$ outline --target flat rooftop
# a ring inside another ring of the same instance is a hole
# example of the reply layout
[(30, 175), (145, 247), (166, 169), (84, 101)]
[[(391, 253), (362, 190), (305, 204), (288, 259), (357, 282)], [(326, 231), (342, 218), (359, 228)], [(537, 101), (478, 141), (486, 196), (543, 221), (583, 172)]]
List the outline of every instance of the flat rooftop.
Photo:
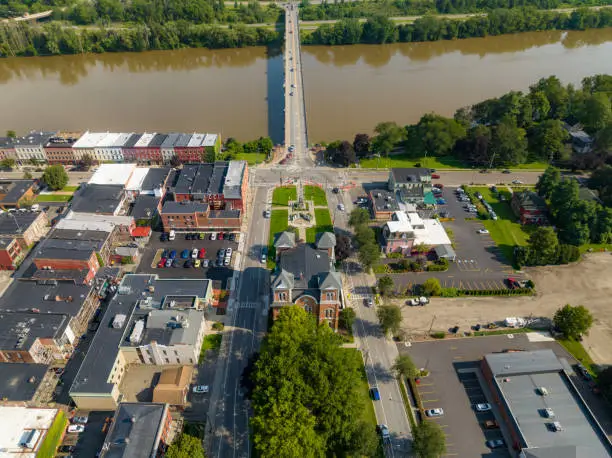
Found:
[[(135, 311), (128, 327), (128, 332), (121, 344), (122, 347), (137, 347), (143, 345), (147, 345), (154, 341), (161, 345), (169, 346), (174, 345), (195, 345), (197, 341), (197, 337), (203, 321), (205, 320), (203, 311), (193, 310), (139, 310)], [(134, 338), (130, 339), (138, 321), (142, 321), (144, 325), (140, 339)]]
[(22, 350), (27, 351), (38, 338), (45, 338), (52, 339), (60, 337), (65, 331), (70, 319), (67, 315), (50, 313), (10, 312), (1, 311), (0, 314), (0, 349), (8, 351)]
[(9, 363), (0, 363), (0, 398), (15, 402), (20, 401), (26, 402), (32, 400), (47, 371), (48, 366), (43, 364)]
[(100, 456), (106, 458), (142, 458), (156, 455), (156, 449), (159, 444), (158, 432), (165, 419), (168, 405), (159, 403), (120, 403), (114, 417), (114, 421), (105, 441), (106, 448)]
[(72, 212), (85, 213), (93, 213), (114, 214), (123, 200), (124, 196), (124, 185), (96, 184), (90, 184), (82, 185), (75, 195), (71, 205)]
[[(210, 286), (210, 279), (158, 279), (155, 275), (143, 274), (125, 275), (115, 296), (111, 300), (78, 373), (70, 390), (70, 394), (85, 393), (99, 393), (106, 394), (112, 392), (113, 384), (108, 382), (119, 348), (132, 330), (133, 316), (136, 310), (151, 310), (168, 309), (170, 305), (165, 303), (166, 296), (183, 296), (204, 298)], [(114, 328), (112, 324), (114, 319), (118, 315), (125, 315), (125, 319), (121, 326)]]
[[(543, 449), (567, 446), (576, 448), (576, 457), (602, 458), (611, 456), (612, 449), (607, 438), (564, 370), (563, 365), (550, 349), (528, 352), (521, 352), (489, 355), (485, 357), (494, 373), (497, 386), (507, 406), (524, 441), (523, 448)], [(553, 422), (559, 422), (563, 430), (555, 432), (548, 427)], [(552, 409), (555, 417), (549, 418), (545, 416), (546, 409)], [(543, 386), (549, 393), (544, 396), (538, 391)]]
[(78, 149), (86, 149), (93, 148), (107, 136), (108, 132), (86, 132), (73, 144), (73, 148)]
[(376, 189), (369, 192), (373, 206), (375, 211), (379, 212), (383, 211), (388, 212), (392, 212), (397, 211), (400, 209), (397, 201), (393, 192), (381, 189)]
[(181, 171), (177, 182), (175, 186), (174, 192), (178, 194), (198, 194), (200, 195), (223, 194), (225, 179), (229, 166), (229, 162), (217, 162), (215, 163), (210, 163), (189, 165), (185, 165)]
[(118, 185), (125, 186), (129, 180), (137, 164), (129, 163), (123, 164), (101, 164), (89, 181), (90, 184), (111, 185)]
[(0, 194), (4, 196), (0, 198), (0, 204), (15, 204), (24, 196), (27, 191), (31, 189), (34, 184), (34, 180), (0, 180)]
[(41, 214), (41, 212), (30, 211), (22, 212), (18, 211), (16, 212), (7, 212), (0, 214), (0, 235), (19, 235), (26, 231), (30, 226)]
[[(52, 424), (58, 412), (58, 409), (33, 408), (10, 406), (0, 406), (0, 451), (1, 458), (35, 458), (37, 452), (45, 438), (47, 431)], [(33, 429), (40, 430), (42, 433), (35, 446), (34, 451), (28, 453), (19, 445), (26, 432)]]
[(98, 231), (111, 232), (118, 225), (128, 227), (130, 226), (132, 219), (128, 216), (119, 216), (95, 214), (83, 213), (76, 213), (71, 210), (54, 226), (59, 229), (82, 231)]

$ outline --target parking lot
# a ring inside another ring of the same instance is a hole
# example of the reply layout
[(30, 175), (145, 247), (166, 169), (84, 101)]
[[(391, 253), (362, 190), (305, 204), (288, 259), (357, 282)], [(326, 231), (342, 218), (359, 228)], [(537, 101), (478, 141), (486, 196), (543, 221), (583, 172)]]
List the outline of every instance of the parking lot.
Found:
[[(236, 254), (232, 255), (232, 260), (229, 266), (216, 267), (212, 264), (217, 258), (217, 254), (220, 249), (232, 248), (234, 254), (238, 246), (240, 234), (236, 233), (234, 241), (226, 240), (210, 240), (210, 232), (205, 233), (205, 239), (185, 240), (185, 234), (177, 233), (174, 241), (160, 241), (160, 232), (154, 232), (146, 248), (137, 271), (139, 273), (153, 273), (158, 275), (162, 278), (207, 278), (221, 282), (221, 288), (226, 288), (228, 279), (233, 275), (233, 266)], [(194, 248), (198, 250), (204, 248), (206, 252), (205, 257), (209, 262), (209, 268), (201, 267), (197, 268), (193, 267), (187, 268), (183, 267), (186, 259), (180, 257), (184, 250), (189, 250), (189, 259), (191, 259), (191, 253)], [(177, 267), (157, 267), (162, 254), (164, 250), (171, 251), (176, 250)]]
[[(59, 453), (55, 456), (95, 457), (101, 449), (105, 439), (107, 430), (110, 425), (110, 418), (111, 420), (115, 412), (84, 412), (78, 411), (75, 415), (88, 417), (84, 432), (77, 434), (73, 434), (67, 433), (59, 449)], [(62, 446), (73, 446), (75, 451), (69, 452), (62, 452)]]
[[(509, 444), (509, 437), (480, 373), (479, 364), (482, 355), (511, 349), (522, 350), (552, 349), (560, 358), (565, 358), (571, 366), (577, 362), (557, 343), (551, 339), (544, 341), (537, 341), (526, 334), (494, 336), (413, 343), (410, 348), (398, 343), (398, 348), (401, 354), (409, 354), (417, 367), (426, 369), (430, 375), (422, 378), (418, 388), (425, 409), (440, 408), (444, 409), (444, 415), (428, 419), (440, 424), (446, 435), (449, 456), (488, 456), (495, 457), (510, 456), (507, 450), (503, 449), (490, 450), (484, 442), (504, 438)], [(609, 432), (612, 424), (604, 403), (591, 392), (589, 385), (576, 374), (572, 374), (572, 380), (606, 431)], [(474, 405), (481, 403), (492, 403), (492, 410), (487, 412), (476, 412)], [(488, 420), (496, 420), (502, 429), (487, 429), (484, 424)]]

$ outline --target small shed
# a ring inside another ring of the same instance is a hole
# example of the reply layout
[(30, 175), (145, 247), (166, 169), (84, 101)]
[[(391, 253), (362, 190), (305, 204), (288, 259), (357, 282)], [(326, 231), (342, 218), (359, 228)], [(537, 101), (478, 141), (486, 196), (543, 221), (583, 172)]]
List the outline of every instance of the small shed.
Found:
[(450, 261), (455, 261), (456, 257), (456, 254), (454, 250), (451, 245), (437, 245), (435, 248), (436, 255), (441, 259), (442, 258), (446, 259)]

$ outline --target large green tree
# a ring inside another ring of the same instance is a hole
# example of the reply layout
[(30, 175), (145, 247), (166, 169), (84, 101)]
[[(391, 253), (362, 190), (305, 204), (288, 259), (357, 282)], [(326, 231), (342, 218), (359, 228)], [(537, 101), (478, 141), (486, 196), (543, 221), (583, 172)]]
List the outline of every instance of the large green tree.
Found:
[(560, 169), (553, 167), (548, 167), (544, 172), (538, 179), (536, 185), (536, 189), (539, 195), (547, 199), (549, 199), (553, 191), (557, 185), (560, 181), (561, 177)]
[(373, 242), (369, 242), (364, 244), (359, 247), (358, 255), (358, 259), (364, 268), (367, 272), (380, 258), (380, 248)]
[(183, 433), (178, 436), (166, 452), (165, 456), (168, 458), (204, 458), (204, 451), (201, 440), (199, 438)]
[(458, 140), (466, 137), (466, 130), (463, 125), (451, 118), (447, 118), (433, 114), (427, 114), (422, 117), (417, 126), (421, 141), (426, 152), (438, 156), (447, 155), (453, 148)]
[(377, 135), (372, 140), (371, 147), (374, 152), (382, 155), (386, 155), (405, 138), (405, 130), (396, 123), (394, 122), (384, 122), (377, 125), (374, 130)]
[(526, 133), (524, 129), (517, 127), (515, 121), (506, 117), (502, 122), (494, 128), (491, 144), (491, 149), (495, 157), (494, 163), (506, 165), (517, 165), (525, 162), (527, 155), (527, 142)]
[(42, 181), (53, 190), (58, 190), (63, 188), (68, 182), (68, 176), (63, 166), (59, 165), (53, 165), (46, 168), (42, 176)]
[(587, 334), (593, 323), (593, 318), (589, 310), (582, 305), (574, 306), (567, 304), (558, 310), (557, 310), (553, 318), (554, 325), (567, 337), (571, 339), (578, 339), (582, 334)]
[(446, 445), (445, 436), (443, 431), (439, 424), (433, 421), (422, 421), (413, 431), (413, 453), (419, 458), (438, 458), (446, 453)]
[(351, 211), (349, 218), (349, 225), (354, 228), (355, 228), (370, 221), (370, 215), (367, 209), (360, 208), (356, 208)]
[(588, 132), (595, 133), (607, 126), (612, 120), (612, 104), (608, 95), (604, 93), (595, 93), (587, 97), (586, 97), (582, 106), (579, 111), (580, 120)]
[(432, 277), (424, 281), (421, 288), (424, 295), (429, 296), (437, 296), (441, 294), (442, 288), (440, 282), (437, 278)]
[(420, 374), (420, 370), (416, 366), (412, 360), (409, 355), (399, 355), (396, 359), (392, 367), (392, 368), (398, 376), (402, 376), (411, 379), (417, 378)]
[[(254, 386), (251, 398), (254, 413), (252, 425), (255, 448), (259, 456), (298, 456), (303, 457), (343, 456), (358, 454), (372, 456), (376, 453), (375, 441), (365, 441), (358, 437), (364, 433), (363, 426), (359, 421), (363, 404), (359, 391), (363, 368), (360, 355), (353, 350), (341, 348), (341, 338), (326, 325), (318, 325), (314, 317), (297, 306), (283, 308), (262, 345), (260, 355), (250, 376)], [(369, 438), (375, 433), (370, 425)]]
[(383, 296), (389, 295), (392, 291), (394, 286), (394, 282), (391, 276), (386, 275), (384, 276), (379, 278), (377, 285), (380, 293)]
[(531, 153), (549, 162), (561, 158), (561, 154), (565, 148), (565, 143), (569, 136), (568, 132), (564, 129), (562, 121), (555, 119), (550, 119), (541, 122), (531, 129), (529, 137), (529, 148)]
[(383, 333), (387, 335), (388, 334), (394, 335), (399, 332), (402, 320), (402, 316), (401, 311), (399, 307), (394, 305), (385, 305), (378, 307), (376, 312), (382, 329)]
[(529, 236), (529, 245), (532, 251), (534, 258), (535, 265), (542, 265), (553, 264), (556, 262), (557, 252), (559, 244), (557, 236), (553, 228), (547, 226), (545, 227), (539, 227)]
[(352, 327), (356, 318), (356, 313), (354, 309), (350, 307), (346, 307), (340, 312), (339, 317), (339, 326), (347, 331), (352, 334)]

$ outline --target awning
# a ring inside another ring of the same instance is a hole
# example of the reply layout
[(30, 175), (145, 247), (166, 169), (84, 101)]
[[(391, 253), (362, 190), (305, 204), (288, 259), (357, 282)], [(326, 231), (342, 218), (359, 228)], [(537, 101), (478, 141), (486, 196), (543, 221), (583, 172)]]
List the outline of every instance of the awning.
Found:
[(143, 227), (137, 227), (133, 229), (132, 228), (131, 235), (134, 237), (148, 237), (151, 233), (151, 227), (145, 226)]
[(428, 192), (424, 194), (424, 204), (429, 205), (435, 205), (436, 201), (435, 197), (434, 197), (432, 192)]

